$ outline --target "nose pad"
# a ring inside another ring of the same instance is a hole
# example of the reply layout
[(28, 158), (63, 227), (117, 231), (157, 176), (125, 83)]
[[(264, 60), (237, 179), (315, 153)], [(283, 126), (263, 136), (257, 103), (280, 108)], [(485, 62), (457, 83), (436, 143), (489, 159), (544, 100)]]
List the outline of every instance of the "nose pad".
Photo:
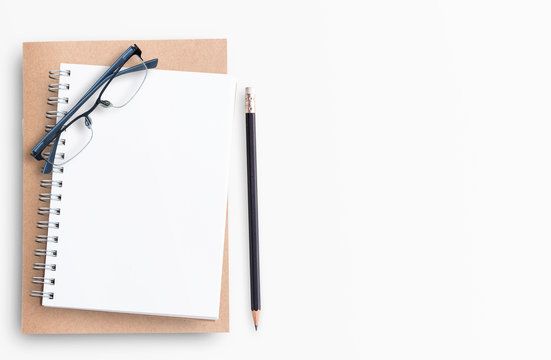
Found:
[(85, 125), (90, 129), (91, 129), (92, 123), (92, 119), (88, 116), (86, 116), (85, 119)]
[(107, 100), (101, 100), (99, 103), (102, 107), (107, 108), (112, 106), (111, 102), (110, 102)]

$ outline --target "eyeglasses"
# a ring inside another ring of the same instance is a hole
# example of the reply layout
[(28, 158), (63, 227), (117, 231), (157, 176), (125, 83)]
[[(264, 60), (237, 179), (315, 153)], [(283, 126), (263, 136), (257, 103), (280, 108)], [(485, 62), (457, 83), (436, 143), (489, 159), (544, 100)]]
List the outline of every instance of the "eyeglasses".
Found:
[[(147, 69), (156, 68), (159, 59), (154, 59), (144, 62), (141, 56), (142, 52), (135, 43), (127, 49), (106, 71), (92, 86), (85, 94), (57, 123), (38, 143), (31, 151), (31, 156), (38, 160), (43, 160), (46, 162), (43, 169), (43, 174), (50, 174), (56, 165), (62, 165), (73, 159), (90, 143), (93, 137), (92, 122), (90, 115), (100, 105), (105, 108), (111, 107), (118, 108), (122, 107), (130, 102), (141, 88), (147, 76)], [(87, 129), (88, 134), (85, 138), (89, 138), (79, 150), (72, 156), (61, 164), (55, 163), (55, 159), (64, 158), (66, 157), (56, 155), (56, 153), (61, 134), (67, 130), (72, 124), (83, 124), (83, 129)], [(134, 92), (127, 88), (111, 92), (119, 95), (125, 92), (130, 94), (129, 98), (121, 104), (111, 100), (103, 99), (104, 94), (110, 85), (115, 88), (114, 84), (120, 83), (117, 79), (123, 75), (140, 72), (138, 71), (144, 71), (144, 77), (138, 84), (137, 88)], [(99, 95), (88, 110), (75, 117), (72, 116), (101, 88)], [(122, 70), (122, 68), (134, 55), (140, 60), (141, 64)], [(50, 145), (51, 147), (50, 152), (44, 152)]]

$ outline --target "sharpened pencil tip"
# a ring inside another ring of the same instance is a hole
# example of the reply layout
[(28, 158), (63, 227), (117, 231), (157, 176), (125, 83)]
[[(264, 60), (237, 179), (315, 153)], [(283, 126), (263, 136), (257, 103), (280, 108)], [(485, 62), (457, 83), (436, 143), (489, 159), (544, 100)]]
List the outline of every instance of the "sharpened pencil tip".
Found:
[(252, 313), (253, 319), (253, 323), (255, 326), (255, 331), (259, 330), (258, 329), (259, 319), (259, 310), (253, 310)]

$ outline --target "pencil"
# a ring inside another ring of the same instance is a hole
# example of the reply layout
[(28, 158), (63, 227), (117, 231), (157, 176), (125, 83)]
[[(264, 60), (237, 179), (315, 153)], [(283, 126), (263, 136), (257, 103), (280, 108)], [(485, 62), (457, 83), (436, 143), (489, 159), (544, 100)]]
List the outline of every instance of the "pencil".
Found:
[(255, 93), (253, 88), (247, 87), (245, 92), (246, 118), (247, 168), (248, 198), (249, 247), (250, 269), (251, 307), (255, 330), (258, 330), (259, 319), (261, 307), (260, 302), (259, 254), (258, 208), (257, 179), (256, 152), (256, 130), (255, 107)]

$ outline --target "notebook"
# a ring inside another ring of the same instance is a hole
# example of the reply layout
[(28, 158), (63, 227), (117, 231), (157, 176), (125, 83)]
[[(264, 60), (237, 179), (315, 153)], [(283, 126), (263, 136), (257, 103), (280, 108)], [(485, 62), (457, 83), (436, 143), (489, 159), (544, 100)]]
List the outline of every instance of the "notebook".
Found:
[[(44, 215), (37, 215), (37, 207), (45, 205), (37, 199), (49, 189), (40, 187), (40, 180), (54, 180), (39, 174), (41, 165), (33, 159), (24, 157), (23, 200), (23, 276), (22, 327), (24, 333), (109, 333), (132, 332), (199, 332), (228, 331), (227, 256), (226, 195), (223, 196), (221, 236), (218, 242), (223, 247), (218, 261), (219, 273), (217, 282), (205, 289), (203, 282), (200, 291), (204, 294), (217, 291), (218, 295), (211, 303), (194, 307), (192, 299), (185, 299), (186, 310), (183, 306), (170, 308), (171, 303), (155, 300), (155, 304), (144, 304), (136, 299), (144, 293), (135, 293), (131, 305), (127, 301), (122, 309), (113, 302), (101, 298), (93, 304), (71, 292), (72, 298), (42, 306), (39, 299), (28, 297), (29, 290), (42, 290), (42, 285), (31, 284), (30, 278), (41, 274), (40, 270), (30, 270), (38, 258), (33, 255), (33, 248), (37, 248), (36, 236), (49, 234), (36, 228), (37, 221), (44, 220)], [(53, 108), (45, 104), (46, 97), (53, 95), (46, 90), (48, 81), (46, 69), (55, 69), (60, 67), (54, 63), (63, 59), (107, 65), (133, 41), (106, 42), (24, 43), (24, 115), (23, 130), (25, 155), (43, 134), (45, 121), (42, 113)], [(146, 56), (161, 58), (158, 68), (213, 72), (226, 72), (226, 40), (171, 40), (167, 41), (137, 41)], [(89, 283), (81, 281), (77, 293), (83, 294), (102, 287), (97, 277), (105, 270), (96, 268), (91, 273), (94, 277)], [(152, 263), (151, 259), (147, 262), (135, 262), (133, 258), (137, 250), (127, 247), (118, 263), (128, 260), (131, 267), (146, 266)], [(96, 265), (102, 262), (101, 256), (106, 256), (104, 251), (99, 253), (99, 242), (87, 247), (87, 259), (97, 259)], [(61, 289), (51, 300), (56, 301), (64, 291), (60, 283), (68, 284), (69, 277), (64, 276), (60, 267), (56, 266), (55, 274), (63, 276), (53, 285)], [(73, 243), (62, 245), (59, 237), (56, 261), (61, 259), (61, 251), (77, 254)], [(170, 284), (171, 295), (179, 296), (184, 284), (181, 280)], [(94, 143), (98, 139), (100, 116), (94, 113)], [(139, 281), (140, 290), (151, 290), (155, 288), (155, 284)], [(139, 187), (141, 194), (156, 189), (141, 183), (132, 186)], [(67, 192), (69, 181), (65, 178), (63, 186), (55, 189)], [(218, 316), (218, 320), (204, 320), (172, 316), (195, 316), (202, 319), (214, 319)], [(232, 84), (231, 95), (231, 113), (233, 113), (234, 89)], [(147, 198), (141, 197), (139, 201), (142, 210), (146, 204)], [(156, 281), (165, 282), (172, 280), (171, 276), (166, 276)], [(154, 244), (153, 250), (147, 250), (149, 256), (160, 247)], [(68, 216), (61, 205), (60, 217)], [(172, 161), (169, 166), (177, 166), (179, 161)], [(60, 220), (59, 232), (63, 232), (63, 224)], [(132, 313), (117, 313), (108, 311), (127, 311)], [(76, 310), (86, 308), (101, 311)], [(92, 148), (88, 148), (82, 156), (88, 153)], [(215, 301), (219, 306), (213, 311)], [(62, 175), (71, 176), (64, 170)], [(195, 273), (196, 278), (204, 275)], [(78, 266), (85, 265), (79, 260)], [(60, 204), (66, 203), (64, 197)], [(68, 306), (66, 308), (51, 306)], [(208, 221), (213, 223), (212, 216)]]
[[(144, 84), (130, 102), (122, 108), (97, 109), (93, 114), (94, 135), (88, 146), (66, 165), (59, 167), (50, 180), (43, 180), (40, 185), (52, 191), (41, 196), (51, 201), (49, 207), (40, 209), (48, 212), (49, 221), (40, 223), (48, 230), (44, 263), (35, 263), (35, 270), (45, 269), (43, 277), (34, 277), (35, 281), (44, 283), (42, 305), (77, 309), (210, 319), (218, 319), (222, 271), (231, 134), (235, 94), (235, 81), (227, 75), (155, 70), (148, 71)], [(61, 63), (61, 83), (68, 85), (58, 91), (58, 97), (69, 101), (58, 104), (57, 113), (66, 113), (105, 71), (106, 67)], [(57, 155), (77, 154), (81, 145), (88, 142), (90, 131), (81, 120), (62, 135)], [(144, 76), (138, 72), (117, 78), (104, 94), (106, 99), (123, 99)], [(83, 109), (91, 107), (96, 99), (90, 99)]]

